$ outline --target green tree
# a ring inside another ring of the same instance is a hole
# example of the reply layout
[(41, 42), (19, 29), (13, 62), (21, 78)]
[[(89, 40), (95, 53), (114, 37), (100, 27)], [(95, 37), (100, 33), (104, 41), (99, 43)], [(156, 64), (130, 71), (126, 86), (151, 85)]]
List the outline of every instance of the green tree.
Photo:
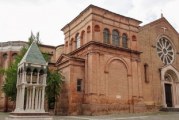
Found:
[(48, 101), (48, 108), (50, 109), (54, 109), (55, 114), (56, 113), (56, 109), (57, 105), (58, 97), (60, 94), (61, 89), (62, 81), (63, 76), (56, 71), (48, 71), (47, 78), (46, 94), (46, 97)]
[(15, 61), (16, 62), (11, 63), (11, 65), (6, 69), (2, 69), (1, 72), (2, 70), (5, 76), (5, 82), (2, 88), (2, 89), (5, 94), (11, 101), (15, 102), (16, 98), (16, 90), (17, 92), (16, 88), (17, 74), (18, 68), (18, 64), (23, 57), (25, 53), (27, 50), (27, 48), (23, 47), (21, 51), (20, 50), (20, 54), (16, 56)]
[(4, 69), (0, 67), (0, 75), (4, 75)]

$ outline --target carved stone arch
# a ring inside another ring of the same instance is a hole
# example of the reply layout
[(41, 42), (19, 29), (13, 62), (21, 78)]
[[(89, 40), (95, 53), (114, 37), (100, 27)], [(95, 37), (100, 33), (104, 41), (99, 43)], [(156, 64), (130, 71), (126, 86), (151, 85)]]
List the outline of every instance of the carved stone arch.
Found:
[(26, 73), (29, 74), (31, 74), (32, 71), (30, 67), (27, 67), (26, 69)]
[(39, 74), (40, 72), (40, 75), (44, 74), (44, 72), (45, 74), (44, 69), (40, 69)]
[(168, 65), (164, 67), (161, 70), (161, 79), (162, 91), (163, 107), (172, 107), (179, 108), (179, 75), (177, 70), (171, 65)]
[(166, 73), (168, 73), (174, 77), (176, 83), (176, 79), (178, 81), (179, 80), (179, 76), (178, 71), (171, 65), (169, 65), (167, 66), (163, 68), (162, 67), (161, 74), (162, 80), (166, 79), (164, 77)]
[(129, 72), (129, 68), (127, 63), (123, 58), (115, 57), (114, 57), (110, 59), (106, 62), (104, 71), (105, 73), (109, 73), (109, 69), (110, 63), (111, 63), (115, 60), (118, 60), (122, 62), (126, 68), (128, 76), (130, 73)]

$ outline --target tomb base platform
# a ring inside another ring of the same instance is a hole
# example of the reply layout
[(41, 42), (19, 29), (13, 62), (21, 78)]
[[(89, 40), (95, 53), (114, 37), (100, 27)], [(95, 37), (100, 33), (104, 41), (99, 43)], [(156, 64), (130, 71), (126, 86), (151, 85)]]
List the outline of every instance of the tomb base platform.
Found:
[(14, 112), (10, 113), (10, 115), (4, 120), (53, 120), (53, 117), (48, 115), (50, 114), (48, 113), (15, 113)]

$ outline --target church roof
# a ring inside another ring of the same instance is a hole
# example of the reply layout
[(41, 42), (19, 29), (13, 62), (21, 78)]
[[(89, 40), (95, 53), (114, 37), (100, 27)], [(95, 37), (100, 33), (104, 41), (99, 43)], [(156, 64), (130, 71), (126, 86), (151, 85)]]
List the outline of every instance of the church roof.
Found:
[(33, 42), (32, 43), (28, 50), (22, 59), (20, 63), (20, 64), (24, 62), (29, 63), (35, 64), (46, 65), (46, 62), (44, 58), (37, 45), (35, 41)]
[[(91, 4), (85, 9), (76, 17), (70, 22), (67, 24), (61, 29), (62, 31), (72, 23), (74, 22), (81, 17), (84, 13), (90, 9), (91, 9), (95, 8), (101, 10), (106, 12), (104, 13), (116, 14), (114, 15), (120, 16), (124, 18), (126, 18), (130, 19), (139, 23), (141, 23), (143, 22), (136, 19), (129, 17), (121, 15), (111, 11), (105, 9)], [(90, 13), (93, 14), (95, 13)]]
[(170, 26), (168, 27), (172, 27), (170, 28), (174, 30), (174, 32), (176, 32), (178, 34), (177, 30), (173, 27), (167, 19), (163, 16), (160, 16), (162, 17), (158, 19), (151, 22), (140, 27), (140, 30), (147, 28), (149, 26), (150, 26), (154, 25), (163, 21), (164, 22), (168, 24)]

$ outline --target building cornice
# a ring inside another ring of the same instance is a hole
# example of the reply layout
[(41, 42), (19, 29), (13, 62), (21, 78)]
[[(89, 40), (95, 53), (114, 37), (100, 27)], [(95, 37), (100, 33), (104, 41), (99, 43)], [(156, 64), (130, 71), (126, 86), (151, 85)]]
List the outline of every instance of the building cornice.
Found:
[(107, 44), (95, 41), (91, 41), (89, 42), (77, 49), (69, 53), (68, 55), (73, 55), (79, 52), (87, 47), (88, 47), (92, 45), (100, 46), (103, 47), (108, 48), (119, 51), (122, 51), (135, 54), (139, 54), (143, 53), (140, 51), (132, 50), (128, 48), (119, 47), (115, 46), (110, 45), (112, 44)]

